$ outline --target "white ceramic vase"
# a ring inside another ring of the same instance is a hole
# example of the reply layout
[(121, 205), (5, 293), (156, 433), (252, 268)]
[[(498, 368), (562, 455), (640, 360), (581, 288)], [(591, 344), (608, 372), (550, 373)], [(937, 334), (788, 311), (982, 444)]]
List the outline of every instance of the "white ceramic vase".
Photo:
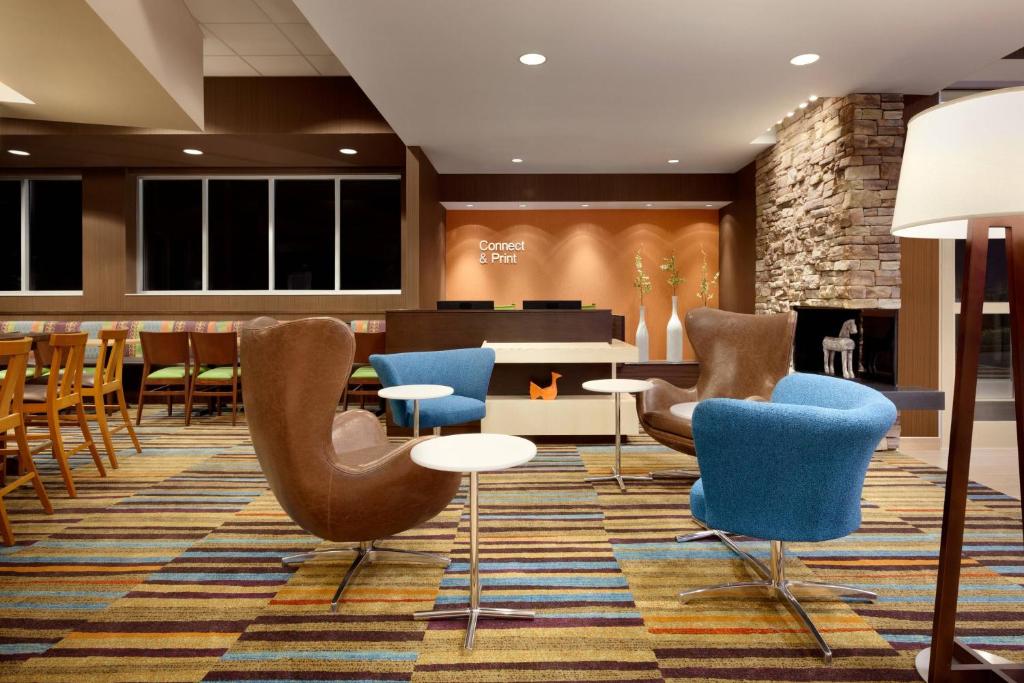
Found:
[(666, 360), (669, 362), (678, 362), (682, 361), (683, 338), (683, 328), (677, 312), (678, 297), (673, 294), (672, 301), (672, 312), (666, 328)]
[(639, 322), (636, 331), (636, 346), (638, 347), (640, 363), (649, 361), (649, 336), (646, 324), (645, 315), (645, 307), (641, 305), (639, 311)]

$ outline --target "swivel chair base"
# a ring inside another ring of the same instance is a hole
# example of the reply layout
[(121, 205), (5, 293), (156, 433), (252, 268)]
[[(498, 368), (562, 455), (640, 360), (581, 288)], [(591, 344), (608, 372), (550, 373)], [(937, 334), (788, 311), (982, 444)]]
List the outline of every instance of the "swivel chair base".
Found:
[(701, 477), (699, 472), (678, 468), (674, 469), (658, 470), (650, 472), (650, 478), (656, 480), (660, 479), (683, 480), (695, 481)]
[(360, 569), (365, 565), (375, 561), (382, 555), (395, 555), (395, 561), (403, 560), (419, 563), (427, 563), (446, 568), (450, 563), (450, 559), (444, 556), (426, 552), (395, 548), (384, 548), (376, 546), (377, 541), (360, 542), (357, 546), (345, 548), (319, 550), (283, 557), (281, 561), (283, 566), (288, 567), (303, 563), (308, 560), (324, 557), (331, 557), (354, 552), (355, 556), (331, 601), (331, 611), (336, 613), (341, 595)]
[(783, 541), (771, 541), (771, 551), (770, 568), (760, 561), (739, 549), (720, 532), (710, 530), (709, 535), (716, 535), (732, 549), (763, 578), (758, 581), (730, 583), (682, 592), (679, 596), (683, 602), (704, 598), (737, 599), (752, 597), (766, 597), (778, 599), (807, 627), (822, 652), (824, 662), (831, 665), (832, 651), (801, 604), (799, 600), (836, 599), (846, 598), (869, 601), (877, 600), (877, 594), (852, 587), (808, 581), (786, 579), (785, 571), (785, 556)]

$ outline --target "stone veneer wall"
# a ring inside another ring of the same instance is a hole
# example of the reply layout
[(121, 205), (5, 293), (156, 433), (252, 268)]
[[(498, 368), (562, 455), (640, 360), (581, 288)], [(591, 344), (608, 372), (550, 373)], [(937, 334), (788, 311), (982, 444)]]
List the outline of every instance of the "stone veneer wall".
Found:
[(843, 97), (819, 99), (778, 126), (777, 143), (756, 158), (756, 312), (761, 313), (784, 311), (795, 305), (829, 306), (845, 308), (898, 308), (900, 304), (900, 254), (898, 241), (889, 234), (904, 144), (903, 96), (898, 94), (854, 94)]

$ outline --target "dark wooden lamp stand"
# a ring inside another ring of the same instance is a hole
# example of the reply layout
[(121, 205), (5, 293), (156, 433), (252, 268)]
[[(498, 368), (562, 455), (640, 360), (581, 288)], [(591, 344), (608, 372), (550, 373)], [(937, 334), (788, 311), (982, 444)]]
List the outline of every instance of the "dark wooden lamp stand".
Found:
[(966, 242), (961, 312), (957, 333), (956, 368), (935, 607), (931, 648), (918, 656), (918, 669), (929, 682), (1024, 681), (1024, 664), (1012, 663), (973, 649), (955, 637), (956, 617), (967, 498), (983, 315), (990, 226), (1006, 226), (1006, 252), (1008, 277), (1012, 365), (1018, 458), (1021, 479), (1024, 483), (1024, 217), (970, 220)]

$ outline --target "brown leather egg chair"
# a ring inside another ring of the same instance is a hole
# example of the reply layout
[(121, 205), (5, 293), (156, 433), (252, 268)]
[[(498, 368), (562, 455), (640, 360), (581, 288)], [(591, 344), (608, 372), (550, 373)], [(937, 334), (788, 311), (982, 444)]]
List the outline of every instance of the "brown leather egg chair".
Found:
[(400, 444), (389, 443), (378, 418), (363, 409), (337, 413), (338, 404), (350, 374), (355, 340), (348, 326), (332, 318), (313, 318), (280, 323), (270, 318), (259, 318), (247, 324), (242, 330), (241, 363), (246, 373), (243, 396), (249, 430), (260, 465), (281, 507), (302, 528), (325, 541), (350, 543), (348, 547), (313, 551), (281, 559), (286, 567), (315, 558), (356, 553), (331, 602), (334, 611), (342, 593), (360, 567), (384, 554), (406, 559), (448, 564), (448, 558), (416, 551), (379, 547), (376, 541), (415, 527), (439, 514), (451, 501), (459, 488), (461, 475), (422, 468), (411, 461), (410, 450), (427, 436)]
[[(691, 420), (674, 415), (669, 411), (672, 404), (693, 403), (710, 398), (724, 398), (768, 400), (777, 382), (789, 373), (796, 322), (796, 312), (766, 315), (750, 315), (709, 308), (695, 308), (685, 315), (685, 329), (700, 364), (700, 373), (696, 386), (683, 389), (658, 378), (650, 378), (655, 388), (637, 395), (636, 407), (640, 423), (648, 435), (664, 445), (687, 455), (696, 456)], [(696, 479), (700, 474), (682, 469), (651, 473), (656, 478), (677, 478)]]

